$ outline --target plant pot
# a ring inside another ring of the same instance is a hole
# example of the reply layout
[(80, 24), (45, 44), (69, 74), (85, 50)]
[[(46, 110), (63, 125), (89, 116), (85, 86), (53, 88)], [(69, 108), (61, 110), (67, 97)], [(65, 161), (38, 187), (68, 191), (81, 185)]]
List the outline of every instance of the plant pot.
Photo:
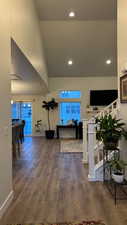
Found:
[(107, 142), (109, 141), (105, 142), (104, 141), (104, 146), (106, 150), (113, 150), (117, 149), (118, 145), (118, 141), (114, 142), (113, 141)]
[(112, 174), (112, 177), (114, 181), (118, 183), (122, 183), (124, 179), (124, 175), (122, 174)]
[(53, 139), (54, 137), (55, 131), (53, 130), (46, 130), (45, 133), (46, 138), (49, 139)]

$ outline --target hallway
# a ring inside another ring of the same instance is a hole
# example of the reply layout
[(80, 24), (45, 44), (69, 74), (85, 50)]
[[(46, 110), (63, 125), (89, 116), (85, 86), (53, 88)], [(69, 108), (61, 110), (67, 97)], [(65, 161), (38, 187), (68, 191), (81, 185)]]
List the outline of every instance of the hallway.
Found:
[(0, 223), (1, 225), (10, 224), (30, 223), (53, 222), (63, 222), (89, 220), (103, 220), (108, 225), (123, 225), (127, 224), (127, 215), (126, 213), (127, 201), (118, 202), (116, 208), (112, 199), (112, 198), (102, 183), (89, 183), (87, 180), (87, 168), (84, 168), (81, 162), (82, 158), (82, 153), (60, 153), (60, 142), (57, 140), (52, 140), (48, 141), (41, 137), (32, 138), (30, 137), (25, 139), (21, 152), (21, 156), (19, 160), (13, 164), (13, 176), (14, 198), (13, 202)]

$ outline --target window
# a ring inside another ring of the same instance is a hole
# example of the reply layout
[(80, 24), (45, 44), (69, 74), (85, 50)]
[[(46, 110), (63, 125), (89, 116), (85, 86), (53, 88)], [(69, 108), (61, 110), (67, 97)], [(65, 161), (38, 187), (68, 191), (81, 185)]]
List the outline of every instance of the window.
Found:
[[(68, 124), (69, 121), (75, 119), (73, 120), (77, 120), (79, 122), (81, 118), (80, 117), (80, 111), (81, 105), (78, 99), (81, 97), (81, 92), (79, 91), (61, 91), (59, 95), (60, 95), (60, 98), (65, 100), (65, 101), (60, 103), (59, 112), (60, 110), (60, 123), (64, 125)], [(67, 101), (66, 103), (66, 99), (70, 99), (68, 98), (73, 99), (73, 98), (78, 100), (74, 102), (69, 102)]]
[(80, 102), (61, 102), (60, 105), (60, 119), (62, 124), (66, 125), (68, 122), (69, 121), (73, 119), (76, 120), (80, 121)]
[(68, 91), (60, 91), (59, 95), (61, 99), (62, 98), (65, 99), (72, 98), (76, 99), (77, 98), (81, 98), (81, 92), (79, 91), (70, 91), (66, 90)]
[(12, 109), (12, 119), (19, 119), (20, 115), (19, 117), (19, 109), (20, 105), (17, 101), (17, 103), (14, 103), (10, 106), (12, 106), (11, 111)]
[(32, 133), (32, 103), (30, 102), (14, 102), (12, 105), (12, 119), (18, 119), (25, 120), (25, 124), (24, 133), (26, 135), (31, 135)]

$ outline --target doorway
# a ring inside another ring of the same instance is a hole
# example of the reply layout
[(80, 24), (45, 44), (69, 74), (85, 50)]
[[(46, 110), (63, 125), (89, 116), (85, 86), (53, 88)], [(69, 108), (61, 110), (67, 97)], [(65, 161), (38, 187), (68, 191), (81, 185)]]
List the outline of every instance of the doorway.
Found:
[(32, 134), (32, 102), (24, 102), (26, 101), (19, 102), (15, 101), (17, 102), (13, 102), (12, 105), (11, 110), (12, 108), (12, 119), (16, 119), (25, 120), (24, 135), (27, 136), (31, 136)]

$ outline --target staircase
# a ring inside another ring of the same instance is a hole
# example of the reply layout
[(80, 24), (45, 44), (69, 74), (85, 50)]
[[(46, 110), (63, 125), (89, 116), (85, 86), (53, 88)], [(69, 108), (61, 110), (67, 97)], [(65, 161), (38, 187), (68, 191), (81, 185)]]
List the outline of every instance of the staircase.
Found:
[[(98, 118), (107, 114), (110, 114), (115, 117), (119, 118), (119, 112), (120, 112), (119, 108), (119, 104), (118, 100), (115, 100), (115, 101), (98, 113), (93, 117), (89, 120), (85, 119), (83, 121), (83, 162), (84, 164), (88, 164), (89, 168), (89, 172), (88, 177), (89, 181), (103, 181), (103, 143), (96, 140), (96, 127), (95, 120), (97, 116)], [(109, 156), (109, 158), (112, 157), (113, 152), (111, 152)]]

